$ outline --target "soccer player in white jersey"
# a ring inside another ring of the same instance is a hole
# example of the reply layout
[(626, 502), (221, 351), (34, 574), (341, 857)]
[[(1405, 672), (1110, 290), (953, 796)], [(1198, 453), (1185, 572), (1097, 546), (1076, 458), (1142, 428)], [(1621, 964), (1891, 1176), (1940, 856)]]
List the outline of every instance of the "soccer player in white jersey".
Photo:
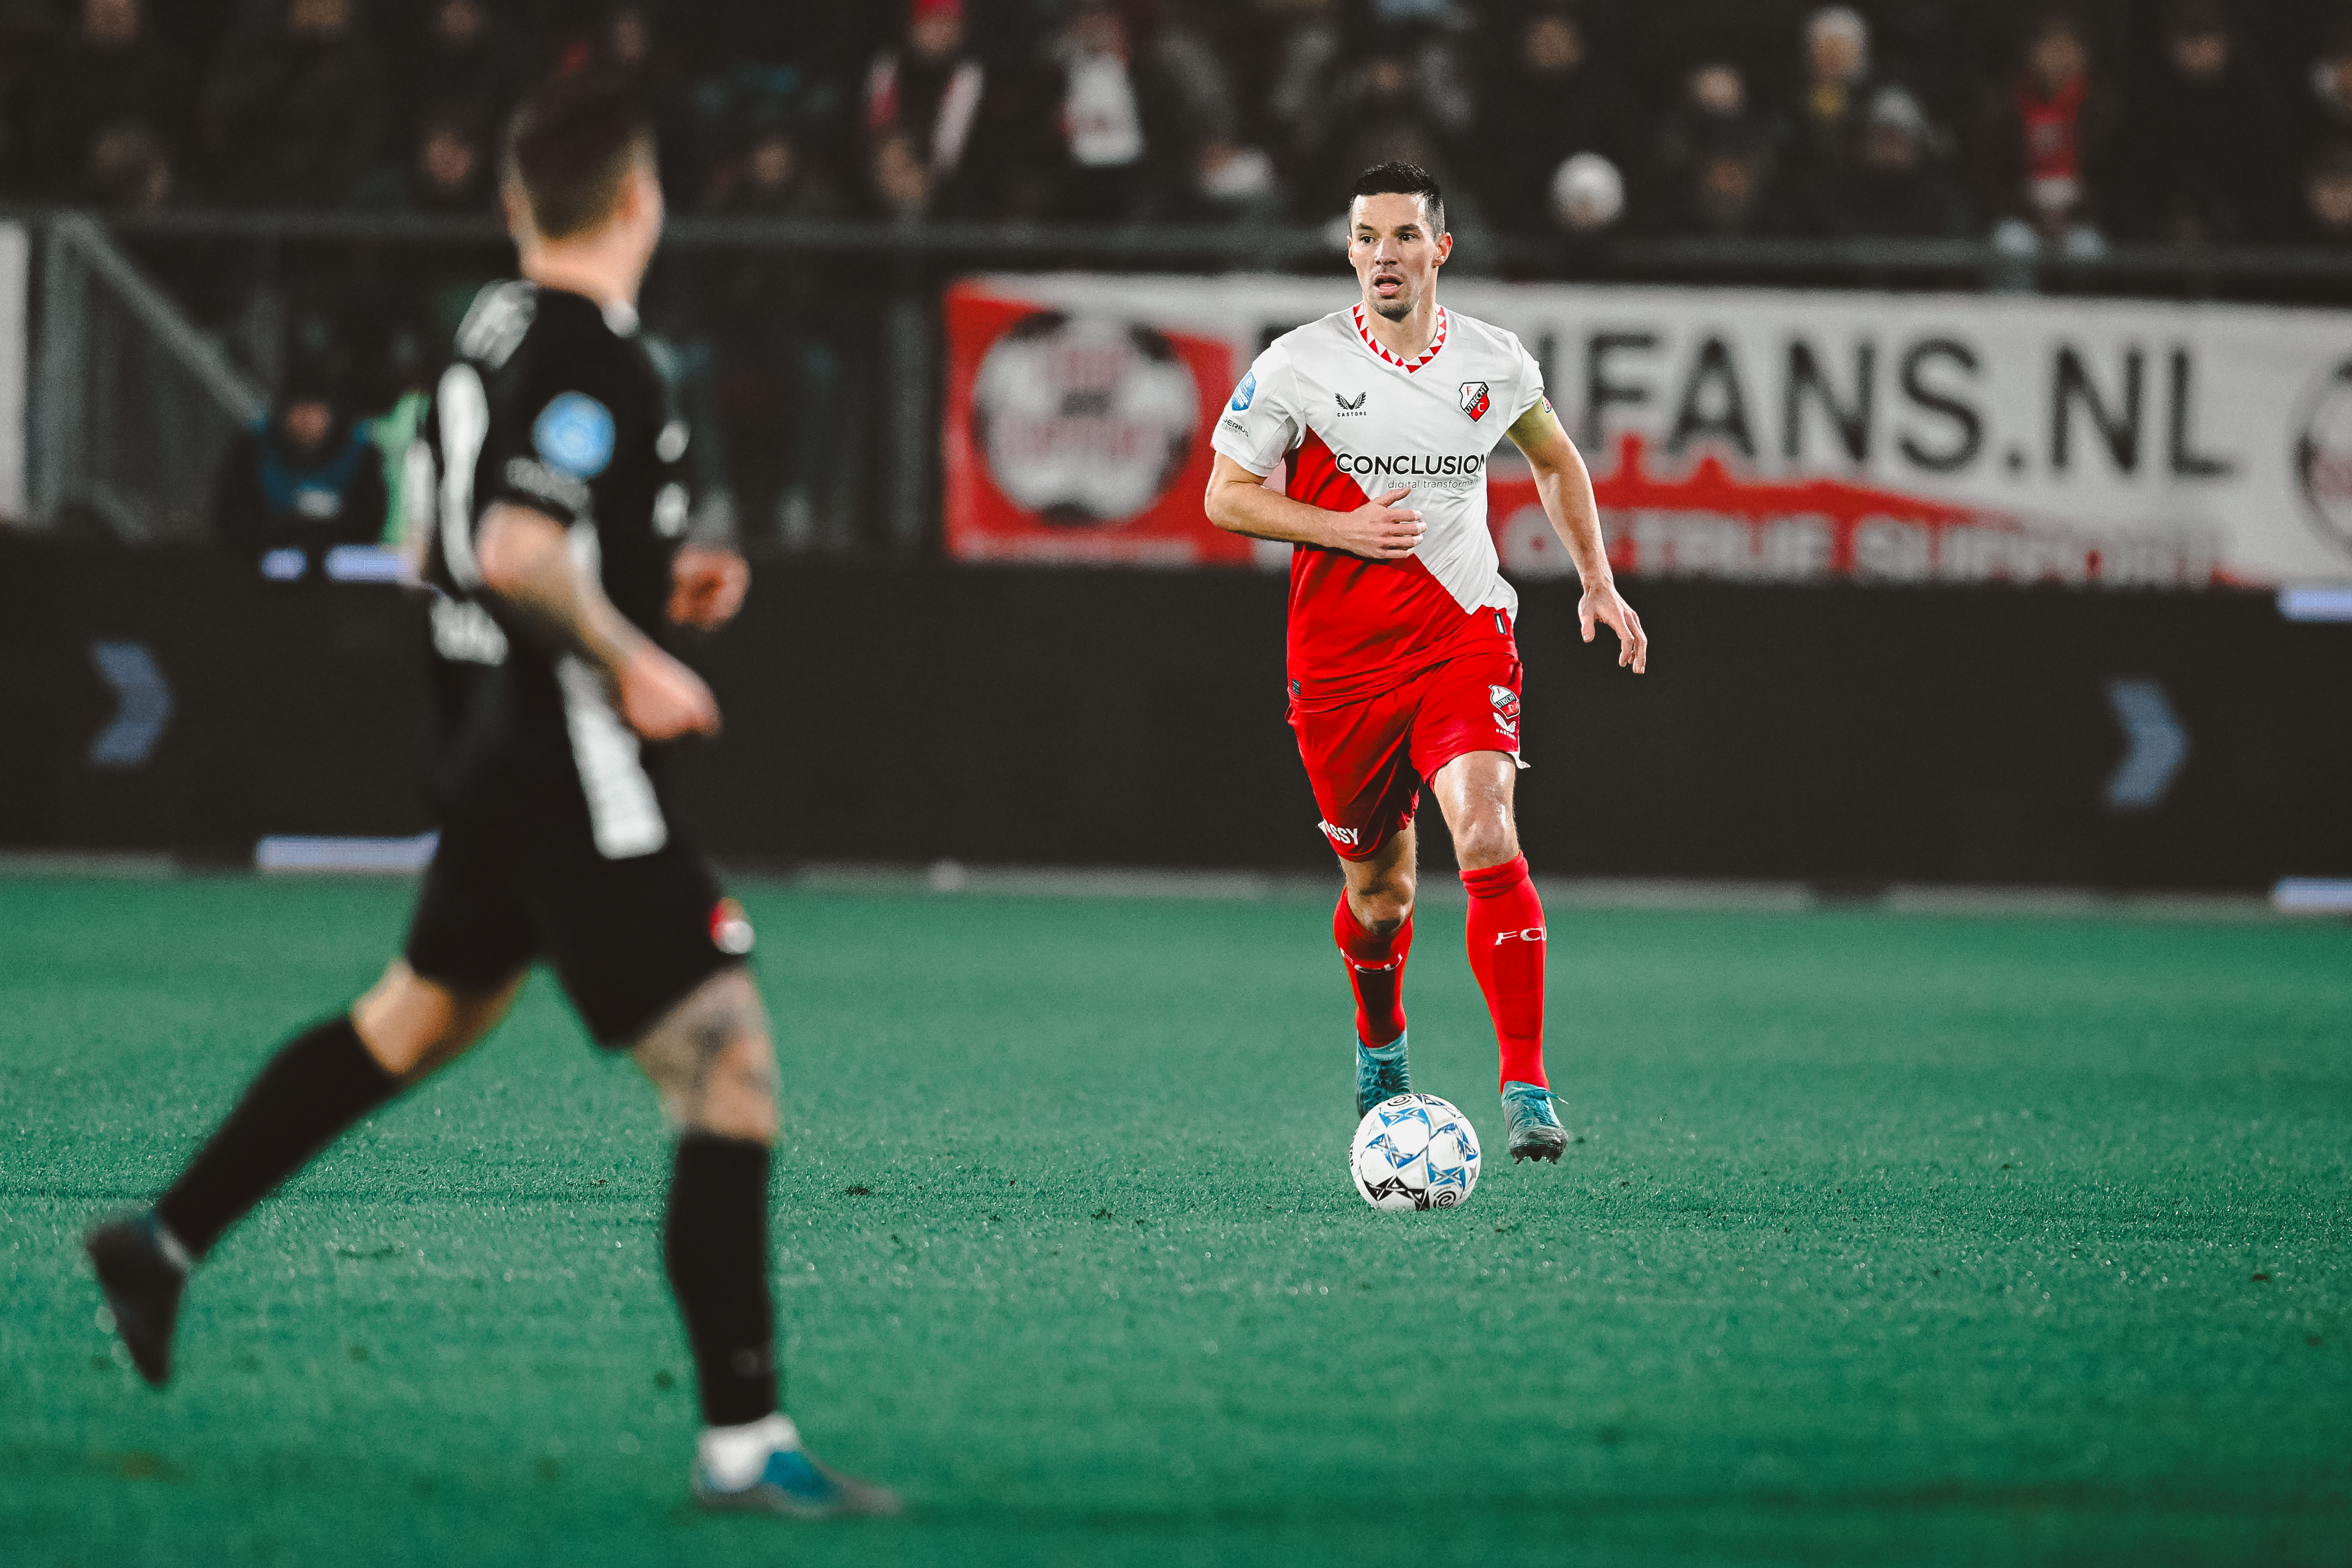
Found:
[[(1539, 368), (1513, 334), (1444, 309), (1436, 300), (1437, 277), (1454, 247), (1437, 181), (1411, 163), (1369, 169), (1353, 185), (1348, 252), (1362, 290), (1359, 302), (1278, 338), (1259, 355), (1218, 420), (1206, 513), (1223, 530), (1293, 545), (1287, 641), (1289, 716), (1345, 885), (1333, 922), (1357, 998), (1357, 1114), (1409, 1087), (1401, 979), (1412, 942), (1416, 879), (1413, 820), (1424, 780), (1443, 809), (1468, 897), (1467, 949), (1496, 1031), (1508, 1145), (1514, 1159), (1558, 1160), (1567, 1140), (1551, 1106), (1542, 1052), (1546, 928), (1515, 825), (1522, 674), (1513, 632), (1517, 595), (1502, 575), (1486, 516), (1487, 454), (1507, 434), (1532, 464), (1543, 506), (1581, 576), (1580, 632), (1588, 643), (1604, 623), (1617, 634), (1620, 666), (1644, 672), (1648, 647), (1638, 617), (1613, 584), (1587, 468), (1545, 396)], [(1264, 481), (1287, 462), (1283, 490)]]

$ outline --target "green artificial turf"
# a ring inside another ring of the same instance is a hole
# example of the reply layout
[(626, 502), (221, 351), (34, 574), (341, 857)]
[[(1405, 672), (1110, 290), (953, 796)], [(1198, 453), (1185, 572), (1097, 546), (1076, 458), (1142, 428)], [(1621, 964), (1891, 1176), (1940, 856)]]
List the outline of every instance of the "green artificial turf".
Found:
[(657, 1260), (667, 1147), (652, 1097), (626, 1063), (596, 1054), (543, 979), (489, 1045), (353, 1133), (230, 1236), (193, 1285), (170, 1390), (146, 1389), (101, 1331), (77, 1238), (92, 1217), (163, 1184), (279, 1037), (363, 986), (400, 937), (409, 889), (397, 882), (0, 880), (0, 1563), (44, 1564), (1299, 1563), (2343, 1563), (2352, 1558), (2352, 928), (1890, 917), (1885, 914), (1555, 913), (1551, 1066), (1576, 1141), (1557, 1171), (1502, 1158), (1491, 1044), (1451, 912), (1428, 910), (1410, 979), (1416, 1085), (1470, 1110), (1490, 1152), (1476, 1194), (1454, 1213), (1376, 1215), (1349, 1187), (1349, 1019), (1322, 903), (856, 897), (751, 890), (788, 1096), (774, 1258), (793, 1410), (822, 1456), (903, 1489), (909, 1519), (828, 1528), (698, 1516), (684, 1501), (693, 1384)]

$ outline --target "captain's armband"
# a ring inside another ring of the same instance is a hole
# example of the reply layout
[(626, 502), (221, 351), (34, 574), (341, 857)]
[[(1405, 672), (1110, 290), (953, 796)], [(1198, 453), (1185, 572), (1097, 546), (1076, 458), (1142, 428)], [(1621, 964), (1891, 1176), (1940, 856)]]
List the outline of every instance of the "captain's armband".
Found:
[(1510, 439), (1524, 451), (1529, 451), (1547, 443), (1555, 433), (1565, 433), (1548, 396), (1541, 396), (1506, 431)]

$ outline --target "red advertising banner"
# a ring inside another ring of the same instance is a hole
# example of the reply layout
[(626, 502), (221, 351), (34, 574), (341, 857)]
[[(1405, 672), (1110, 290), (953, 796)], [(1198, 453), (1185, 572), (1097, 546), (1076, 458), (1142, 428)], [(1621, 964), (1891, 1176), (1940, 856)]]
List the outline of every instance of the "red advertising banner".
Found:
[[(1513, 331), (1541, 367), (1554, 404), (1590, 461), (1612, 559), (1622, 574), (1753, 582), (2048, 583), (2131, 589), (2230, 584), (2337, 586), (2352, 580), (2352, 312), (2071, 299), (1600, 287), (1459, 279), (1445, 285), (1449, 308)], [(1335, 266), (1331, 278), (1053, 274), (974, 279), (950, 297), (949, 547), (959, 559), (1282, 566), (1288, 551), (1217, 536), (1200, 516), (1209, 435), (1225, 395), (1263, 345), (1354, 299), (1353, 280)], [(1537, 577), (1569, 567), (1507, 444), (1489, 469), (1489, 518), (1506, 572)]]
[(945, 301), (947, 381), (943, 427), (946, 544), (951, 557), (967, 562), (1015, 561), (1177, 567), (1250, 564), (1251, 542), (1211, 526), (1201, 506), (1213, 460), (1207, 437), (1238, 374), (1230, 336), (1187, 333), (1142, 323), (1119, 313), (1066, 310), (1005, 297), (979, 283), (951, 288)]

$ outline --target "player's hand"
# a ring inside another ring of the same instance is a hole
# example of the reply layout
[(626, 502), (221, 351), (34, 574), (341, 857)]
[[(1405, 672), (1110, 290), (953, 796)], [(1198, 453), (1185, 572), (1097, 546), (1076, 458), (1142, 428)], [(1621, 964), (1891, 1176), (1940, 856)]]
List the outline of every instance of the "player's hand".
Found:
[(750, 573), (745, 558), (738, 552), (688, 544), (677, 551), (672, 564), (673, 590), (667, 613), (673, 623), (706, 631), (714, 630), (730, 621), (739, 611), (747, 594)]
[(1583, 642), (1594, 642), (1597, 624), (1606, 624), (1615, 631), (1622, 644), (1617, 665), (1631, 668), (1636, 675), (1646, 671), (1647, 638), (1637, 615), (1617, 591), (1612, 582), (1585, 591), (1578, 609)]
[(1396, 509), (1393, 503), (1410, 493), (1410, 487), (1393, 489), (1356, 510), (1339, 515), (1334, 531), (1338, 546), (1354, 554), (1376, 560), (1397, 560), (1411, 555), (1423, 540), (1425, 531), (1420, 510)]
[(645, 740), (661, 742), (695, 732), (716, 735), (721, 726), (718, 706), (708, 686), (691, 668), (648, 642), (636, 647), (618, 669), (614, 679), (621, 714), (631, 729)]

